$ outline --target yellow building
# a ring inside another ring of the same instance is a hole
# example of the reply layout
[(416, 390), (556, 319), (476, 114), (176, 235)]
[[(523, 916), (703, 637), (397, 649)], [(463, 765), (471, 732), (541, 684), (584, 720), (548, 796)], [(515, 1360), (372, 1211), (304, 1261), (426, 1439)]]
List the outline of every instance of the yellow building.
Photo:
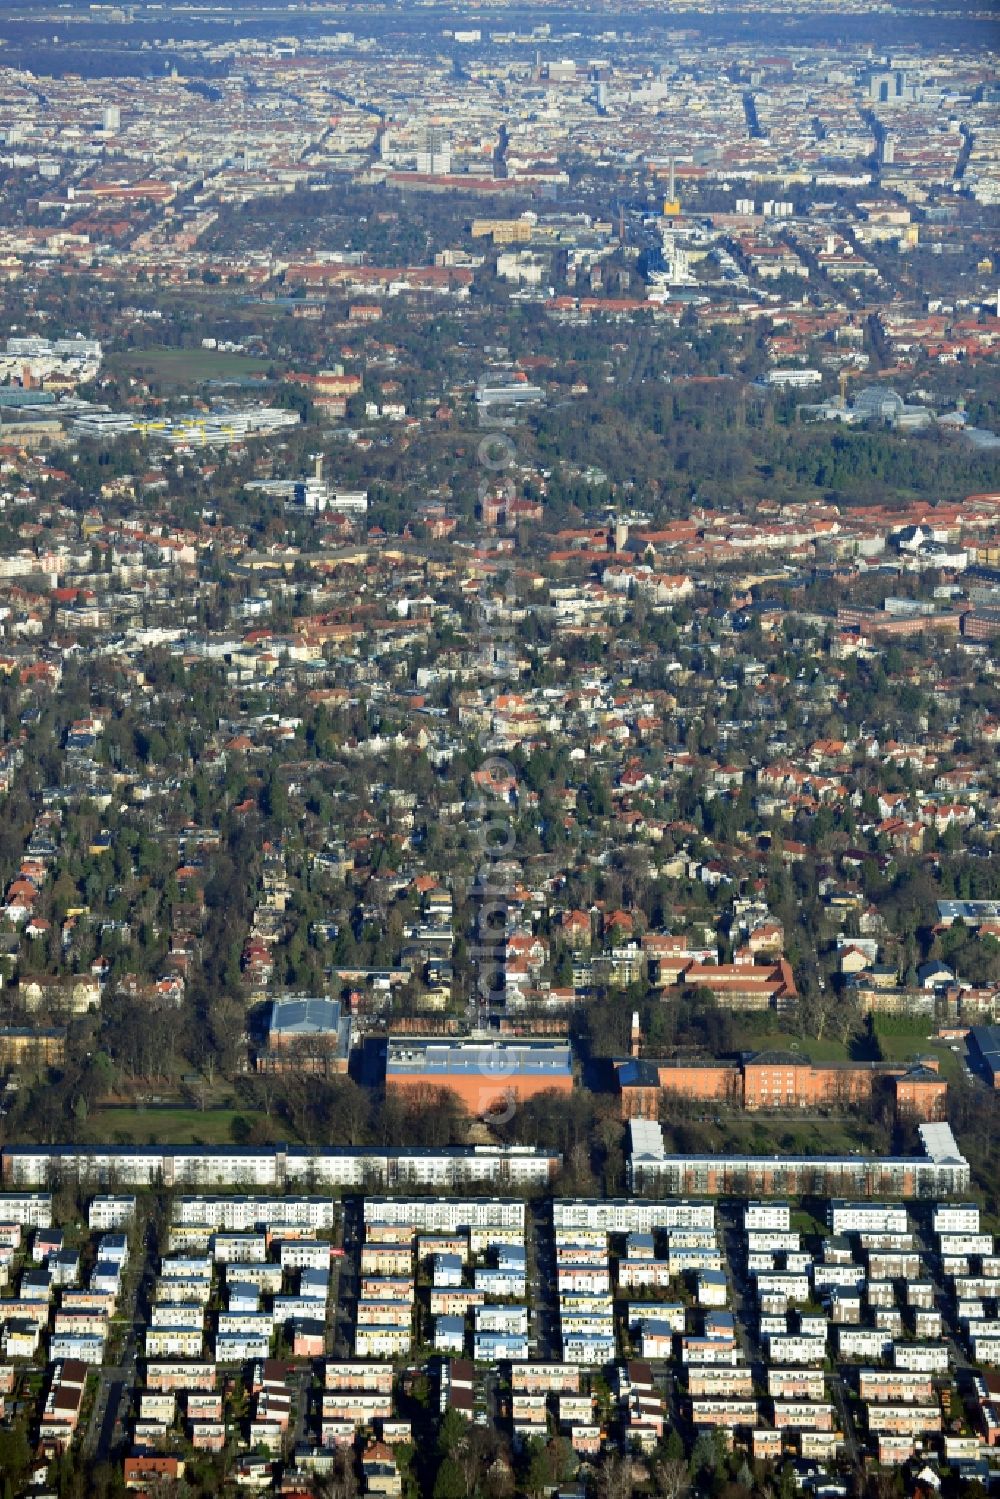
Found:
[(524, 218), (514, 219), (478, 218), (472, 221), (471, 232), (473, 238), (489, 237), (495, 245), (506, 244), (529, 243), (533, 227), (530, 220)]

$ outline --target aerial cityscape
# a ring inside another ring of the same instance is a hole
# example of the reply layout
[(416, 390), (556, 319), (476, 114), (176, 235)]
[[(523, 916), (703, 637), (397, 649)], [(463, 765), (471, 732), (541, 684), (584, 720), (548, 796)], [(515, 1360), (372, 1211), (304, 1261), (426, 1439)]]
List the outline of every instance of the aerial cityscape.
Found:
[(1000, 21), (995, 5), (957, 0), (744, 0), (251, 0), (5, 1), (0, 9), (0, 1499), (204, 1499), (248, 1493), (314, 1499), (978, 1499), (1000, 1489)]

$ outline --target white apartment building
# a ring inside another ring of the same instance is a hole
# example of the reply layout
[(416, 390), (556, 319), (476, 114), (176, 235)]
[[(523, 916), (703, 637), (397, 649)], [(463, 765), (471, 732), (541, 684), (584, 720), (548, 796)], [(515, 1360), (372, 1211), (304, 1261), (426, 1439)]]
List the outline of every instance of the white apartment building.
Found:
[(497, 1333), (527, 1335), (529, 1320), (527, 1307), (522, 1305), (486, 1304), (477, 1308), (475, 1312), (475, 1333)]
[(892, 1348), (892, 1335), (882, 1329), (842, 1325), (837, 1328), (837, 1346), (840, 1357), (844, 1359), (859, 1360), (875, 1359), (880, 1360), (889, 1356)]
[(266, 1359), (270, 1354), (270, 1339), (267, 1335), (236, 1331), (217, 1335), (215, 1342), (215, 1352), (217, 1361), (222, 1364), (242, 1363), (254, 1359)]
[(78, 1360), (90, 1365), (99, 1365), (103, 1362), (105, 1341), (102, 1336), (95, 1334), (72, 1334), (53, 1336), (49, 1345), (49, 1358), (52, 1363), (61, 1360)]
[(453, 1231), (459, 1228), (496, 1229), (515, 1230), (523, 1240), (525, 1225), (525, 1202), (515, 1199), (458, 1199), (449, 1197), (403, 1198), (378, 1198), (366, 1197), (364, 1205), (364, 1224), (406, 1225), (420, 1230)]
[[(597, 1200), (577, 1199), (560, 1199), (553, 1202), (553, 1222), (555, 1230), (594, 1229), (609, 1233), (651, 1233), (658, 1229), (687, 1228), (694, 1227), (715, 1230), (715, 1206), (712, 1202), (681, 1200), (650, 1201), (626, 1199)], [(637, 1123), (647, 1122), (632, 1120), (631, 1127), (633, 1134)]]
[(980, 1210), (978, 1204), (962, 1203), (937, 1203), (934, 1208), (932, 1222), (933, 1232), (938, 1235), (951, 1234), (978, 1233), (980, 1229)]
[(776, 1231), (787, 1234), (790, 1230), (790, 1208), (787, 1202), (764, 1202), (759, 1201), (746, 1203), (743, 1214), (743, 1230), (748, 1234), (759, 1231)]
[(615, 1340), (612, 1332), (572, 1332), (562, 1334), (562, 1346), (564, 1359), (569, 1363), (584, 1366), (603, 1365), (613, 1360), (615, 1353)]
[(218, 1263), (230, 1265), (258, 1262), (264, 1262), (267, 1258), (267, 1243), (265, 1235), (253, 1233), (219, 1233), (214, 1236), (210, 1246), (213, 1259)]
[(810, 1285), (808, 1276), (804, 1274), (791, 1274), (780, 1272), (757, 1273), (756, 1280), (757, 1293), (762, 1302), (765, 1298), (778, 1299), (786, 1303), (803, 1303), (809, 1300), (810, 1292)]
[(14, 1223), (24, 1227), (47, 1228), (52, 1227), (52, 1194), (47, 1192), (1, 1192), (0, 1197), (0, 1223)]
[(474, 1358), (476, 1362), (494, 1363), (498, 1360), (517, 1359), (526, 1359), (528, 1354), (528, 1340), (526, 1336), (513, 1333), (493, 1332), (482, 1331), (474, 1334)]
[(870, 1202), (850, 1202), (842, 1200), (835, 1200), (830, 1204), (829, 1213), (830, 1226), (834, 1235), (867, 1232), (881, 1233), (885, 1232), (906, 1233), (908, 1228), (907, 1211), (905, 1205)]
[(950, 1365), (950, 1354), (948, 1345), (943, 1342), (914, 1343), (896, 1342), (892, 1344), (892, 1358), (896, 1368), (906, 1370), (946, 1373)]
[(339, 1208), (336, 1201), (328, 1197), (306, 1196), (188, 1196), (175, 1200), (172, 1218), (174, 1224), (208, 1225), (215, 1231), (243, 1232), (254, 1229), (292, 1227), (328, 1232), (334, 1228)]
[(134, 1219), (137, 1205), (136, 1198), (130, 1195), (105, 1195), (96, 1197), (90, 1202), (88, 1210), (88, 1225), (91, 1231), (125, 1230)]
[(778, 1364), (785, 1363), (793, 1365), (822, 1365), (826, 1355), (826, 1339), (805, 1336), (785, 1332), (784, 1334), (769, 1334), (767, 1338), (768, 1356), (771, 1361)]

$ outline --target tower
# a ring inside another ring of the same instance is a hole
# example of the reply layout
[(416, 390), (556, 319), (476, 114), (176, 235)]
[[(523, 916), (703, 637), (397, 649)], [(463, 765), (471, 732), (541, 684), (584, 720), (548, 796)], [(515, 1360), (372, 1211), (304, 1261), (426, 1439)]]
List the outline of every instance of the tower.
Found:
[(444, 133), (439, 127), (431, 127), (426, 131), (423, 149), (417, 153), (417, 171), (424, 174), (448, 176), (451, 171), (451, 146)]
[(107, 134), (114, 134), (119, 131), (121, 122), (120, 109), (118, 105), (112, 104), (104, 107), (102, 114), (102, 129)]
[(635, 1010), (632, 1015), (630, 1038), (630, 1056), (637, 1059), (640, 1055), (642, 1040), (639, 1012)]
[(675, 165), (675, 158), (671, 154), (669, 161), (668, 193), (663, 208), (664, 216), (677, 216), (680, 211), (680, 204), (676, 194)]

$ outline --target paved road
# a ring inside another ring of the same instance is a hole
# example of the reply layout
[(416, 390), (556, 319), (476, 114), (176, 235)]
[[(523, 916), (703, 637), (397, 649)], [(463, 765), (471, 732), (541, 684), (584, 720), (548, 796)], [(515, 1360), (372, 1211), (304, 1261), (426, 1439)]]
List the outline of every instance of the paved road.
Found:
[(137, 1362), (148, 1320), (157, 1262), (158, 1246), (154, 1227), (151, 1219), (143, 1227), (144, 1256), (131, 1307), (131, 1315), (126, 1331), (121, 1357), (118, 1366), (102, 1368), (100, 1385), (83, 1446), (85, 1456), (107, 1459), (125, 1440), (125, 1420), (132, 1391), (137, 1383)]
[[(736, 1319), (737, 1333), (751, 1367), (755, 1384), (767, 1388), (767, 1366), (764, 1348), (758, 1336), (757, 1305), (751, 1289), (751, 1280), (745, 1268), (745, 1240), (742, 1227), (742, 1203), (719, 1203), (718, 1213), (722, 1234), (725, 1268), (730, 1284), (730, 1302)], [(852, 1463), (859, 1461), (860, 1445), (850, 1406), (849, 1391), (839, 1368), (835, 1366), (828, 1379), (832, 1399), (838, 1412), (847, 1459)]]
[(949, 1348), (953, 1371), (960, 1383), (975, 1373), (975, 1368), (966, 1349), (961, 1341), (961, 1331), (955, 1315), (956, 1306), (950, 1290), (945, 1283), (933, 1235), (926, 1231), (923, 1224), (917, 1221), (914, 1237), (916, 1244), (921, 1253), (927, 1275), (934, 1285), (935, 1305), (942, 1315), (942, 1332)]
[(830, 1390), (837, 1409), (844, 1438), (845, 1455), (850, 1464), (857, 1464), (860, 1460), (860, 1445), (849, 1401), (849, 1392), (839, 1368), (835, 1368), (829, 1379)]
[(312, 1377), (312, 1366), (308, 1365), (293, 1374), (291, 1382), (295, 1393), (296, 1418), (291, 1443), (291, 1451), (293, 1452), (304, 1443), (306, 1423), (309, 1412), (309, 1401)]
[(345, 1198), (342, 1211), (341, 1244), (345, 1251), (344, 1257), (333, 1262), (337, 1268), (336, 1283), (331, 1282), (331, 1291), (335, 1296), (332, 1314), (333, 1326), (331, 1331), (333, 1357), (344, 1358), (351, 1356), (353, 1349), (353, 1332), (356, 1302), (360, 1284), (360, 1259), (363, 1240), (363, 1207), (361, 1198)]
[(531, 1331), (538, 1343), (535, 1355), (541, 1362), (559, 1358), (561, 1345), (556, 1286), (554, 1238), (551, 1205), (530, 1207), (526, 1219), (528, 1238), (528, 1267), (531, 1278), (531, 1293), (534, 1304)]

